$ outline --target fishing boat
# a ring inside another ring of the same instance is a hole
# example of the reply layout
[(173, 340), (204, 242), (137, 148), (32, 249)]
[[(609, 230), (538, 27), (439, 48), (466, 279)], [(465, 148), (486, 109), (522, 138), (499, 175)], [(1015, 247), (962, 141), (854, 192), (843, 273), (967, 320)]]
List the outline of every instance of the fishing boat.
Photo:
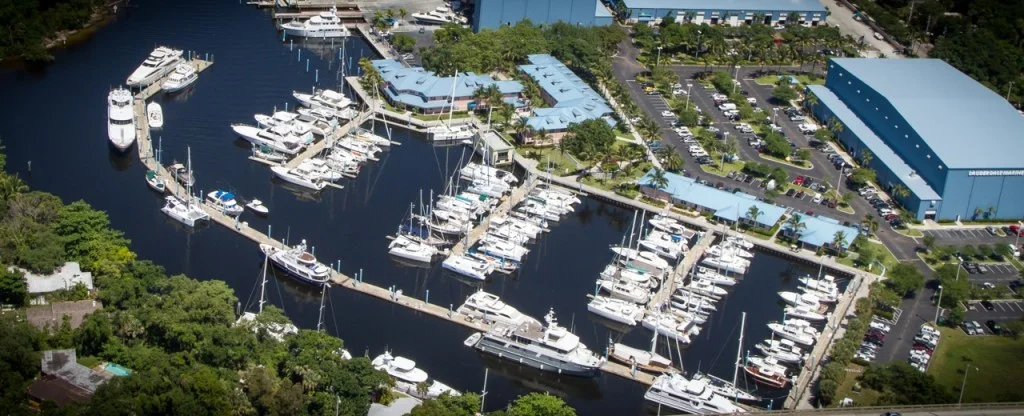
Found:
[(588, 311), (604, 318), (627, 325), (634, 326), (642, 319), (644, 314), (643, 309), (636, 304), (628, 301), (601, 296), (587, 296), (592, 298), (587, 307)]
[(193, 65), (187, 62), (183, 62), (176, 65), (174, 70), (169, 76), (161, 85), (161, 89), (168, 93), (171, 93), (183, 90), (193, 84), (198, 78), (198, 73)]
[(147, 119), (148, 124), (151, 129), (159, 129), (163, 127), (164, 121), (162, 108), (159, 103), (151, 102), (146, 105)]
[(263, 204), (261, 200), (257, 199), (252, 199), (244, 206), (251, 210), (260, 215), (269, 215), (269, 209)]
[(215, 209), (226, 215), (237, 216), (241, 214), (245, 209), (239, 204), (238, 204), (233, 193), (220, 190), (216, 190), (207, 194), (206, 199), (206, 203), (210, 204)]
[(144, 61), (127, 79), (126, 84), (130, 87), (135, 88), (148, 86), (156, 81), (174, 69), (178, 63), (182, 61), (183, 51), (163, 46), (157, 46), (147, 57)]
[(482, 320), (486, 322), (509, 326), (517, 327), (524, 324), (529, 323), (539, 326), (540, 324), (538, 320), (522, 313), (515, 308), (501, 301), (498, 296), (486, 292), (479, 290), (469, 296), (466, 300), (456, 311), (471, 318)]
[(130, 92), (126, 89), (119, 87), (109, 92), (108, 97), (108, 117), (107, 121), (108, 129), (108, 140), (117, 150), (123, 152), (129, 148), (134, 142), (136, 138), (136, 133), (134, 111), (132, 107), (132, 97)]
[(290, 248), (280, 248), (267, 244), (260, 244), (259, 248), (264, 255), (268, 256), (275, 266), (285, 271), (291, 276), (304, 283), (317, 284), (323, 284), (327, 282), (330, 277), (331, 269), (322, 263), (319, 263), (314, 255), (307, 251), (306, 240), (302, 240), (300, 244)]

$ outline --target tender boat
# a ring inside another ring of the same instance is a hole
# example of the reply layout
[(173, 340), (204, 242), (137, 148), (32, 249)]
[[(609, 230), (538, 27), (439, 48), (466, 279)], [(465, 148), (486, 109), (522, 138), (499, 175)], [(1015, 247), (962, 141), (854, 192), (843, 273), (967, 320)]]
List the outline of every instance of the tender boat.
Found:
[(707, 380), (688, 380), (682, 375), (675, 373), (659, 375), (643, 397), (647, 400), (677, 410), (692, 414), (703, 415), (713, 415), (735, 413), (744, 413), (747, 411), (718, 394), (708, 386)]
[(486, 322), (515, 327), (528, 323), (539, 326), (541, 324), (536, 319), (522, 313), (515, 308), (501, 301), (498, 296), (479, 290), (468, 297), (464, 303), (455, 311), (474, 319), (480, 319)]
[(432, 262), (434, 257), (438, 254), (438, 249), (430, 245), (416, 241), (402, 235), (398, 235), (389, 245), (389, 254), (400, 258), (417, 262), (426, 263)]
[(183, 51), (169, 48), (169, 47), (160, 46), (153, 50), (140, 66), (127, 78), (127, 85), (134, 88), (148, 86), (173, 70), (182, 59)]
[(146, 172), (146, 181), (148, 186), (152, 189), (160, 193), (164, 193), (166, 190), (166, 184), (163, 178), (154, 171), (151, 170)]
[(465, 345), (473, 347), (482, 352), (544, 371), (565, 375), (593, 377), (599, 372), (604, 359), (591, 351), (576, 336), (558, 324), (551, 309), (545, 317), (546, 327), (527, 322), (516, 327), (500, 325), (485, 333), (475, 333), (464, 341)]
[(214, 208), (224, 214), (232, 216), (238, 216), (245, 210), (242, 206), (238, 204), (233, 193), (220, 190), (216, 190), (207, 194), (206, 198), (206, 202)]
[(259, 248), (264, 254), (268, 256), (274, 265), (285, 271), (290, 275), (302, 282), (314, 284), (323, 284), (327, 282), (331, 274), (331, 269), (318, 261), (310, 252), (307, 252), (306, 240), (302, 240), (300, 244), (294, 247), (285, 249), (280, 248), (267, 244), (260, 244)]
[(164, 120), (163, 116), (162, 107), (157, 102), (152, 102), (146, 105), (147, 119), (149, 127), (153, 129), (159, 129), (163, 127)]
[(132, 106), (132, 94), (126, 89), (119, 87), (108, 94), (108, 138), (111, 144), (118, 150), (123, 152), (129, 148), (134, 142), (136, 138), (136, 130), (134, 112)]
[(251, 199), (245, 206), (256, 213), (262, 215), (269, 215), (269, 209), (258, 199)]
[(301, 37), (321, 39), (334, 38), (341, 38), (349, 36), (349, 31), (343, 24), (341, 20), (337, 15), (337, 10), (334, 6), (327, 11), (321, 12), (314, 16), (304, 21), (293, 21), (282, 24), (280, 27), (287, 35)]
[(312, 172), (298, 168), (289, 169), (282, 166), (272, 166), (271, 171), (279, 178), (285, 181), (313, 191), (320, 191), (326, 187), (327, 183)]
[(182, 62), (177, 65), (166, 80), (161, 85), (161, 89), (168, 93), (171, 93), (183, 90), (193, 84), (198, 78), (198, 73), (193, 65), (187, 62)]
[(588, 311), (604, 318), (627, 325), (634, 326), (643, 319), (644, 310), (634, 303), (602, 296), (592, 296), (592, 300), (589, 302), (587, 307)]

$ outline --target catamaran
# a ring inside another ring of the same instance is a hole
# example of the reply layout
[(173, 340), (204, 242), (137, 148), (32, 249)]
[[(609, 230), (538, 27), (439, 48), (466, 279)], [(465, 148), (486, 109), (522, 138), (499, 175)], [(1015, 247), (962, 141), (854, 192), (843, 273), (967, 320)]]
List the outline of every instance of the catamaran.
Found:
[(136, 130), (134, 112), (132, 108), (132, 97), (130, 92), (126, 89), (119, 87), (108, 93), (108, 138), (110, 142), (117, 150), (122, 152), (128, 149), (134, 142), (136, 138)]
[(153, 50), (140, 66), (127, 78), (126, 84), (130, 87), (142, 87), (150, 85), (171, 71), (175, 69), (176, 65), (182, 60), (182, 50), (172, 49), (168, 47), (160, 46)]
[(397, 257), (422, 263), (431, 263), (434, 257), (439, 253), (436, 247), (414, 240), (403, 235), (397, 235), (389, 245), (389, 254)]
[(591, 299), (587, 307), (588, 311), (604, 318), (627, 325), (635, 326), (642, 320), (644, 313), (643, 309), (635, 303), (618, 299), (601, 296), (592, 296), (588, 295)]
[[(196, 200), (197, 198), (192, 195), (192, 187), (193, 181), (185, 180), (186, 194), (182, 196), (172, 195), (165, 196), (165, 205), (160, 210), (172, 218), (190, 227), (194, 227), (199, 221), (208, 221), (210, 217)], [(192, 179), (194, 177), (191, 172), (191, 164), (190, 149), (189, 147), (186, 174), (182, 176)]]

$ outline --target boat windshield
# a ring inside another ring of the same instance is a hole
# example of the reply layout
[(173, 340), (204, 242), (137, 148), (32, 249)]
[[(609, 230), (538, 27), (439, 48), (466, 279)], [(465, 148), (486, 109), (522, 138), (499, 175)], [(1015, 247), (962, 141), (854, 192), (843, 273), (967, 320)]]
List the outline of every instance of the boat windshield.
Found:
[(114, 118), (110, 118), (108, 122), (112, 125), (129, 125), (133, 124), (131, 119), (123, 120), (119, 120)]

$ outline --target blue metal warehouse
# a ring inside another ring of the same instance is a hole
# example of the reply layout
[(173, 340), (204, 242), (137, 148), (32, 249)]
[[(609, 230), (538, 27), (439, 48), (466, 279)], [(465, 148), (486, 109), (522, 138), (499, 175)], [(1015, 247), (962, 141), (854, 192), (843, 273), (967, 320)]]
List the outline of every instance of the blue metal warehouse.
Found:
[(613, 14), (600, 0), (475, 0), (475, 5), (473, 23), (473, 30), (477, 32), (485, 28), (495, 28), (506, 25), (513, 25), (522, 20), (528, 19), (537, 24), (548, 24), (560, 21), (585, 26), (598, 26), (609, 25), (613, 23)]
[(679, 22), (738, 25), (755, 23), (774, 24), (787, 21), (792, 13), (796, 13), (799, 22), (814, 26), (824, 21), (827, 15), (826, 10), (817, 0), (623, 0), (628, 11), (626, 17), (627, 22), (650, 22), (662, 19), (667, 16)]
[(1024, 219), (1024, 157), (1016, 153), (1024, 143), (1024, 118), (1004, 99), (943, 61), (935, 59), (878, 59), (836, 58), (829, 61), (826, 85), (807, 88), (817, 101), (811, 108), (815, 116), (824, 123), (836, 118), (844, 126), (838, 138), (858, 160), (868, 150), (872, 156), (868, 165), (877, 172), (878, 184), (891, 192), (898, 185), (903, 185), (910, 194), (896, 199), (919, 219), (931, 218), (948, 220), (993, 218), (1006, 219)]

